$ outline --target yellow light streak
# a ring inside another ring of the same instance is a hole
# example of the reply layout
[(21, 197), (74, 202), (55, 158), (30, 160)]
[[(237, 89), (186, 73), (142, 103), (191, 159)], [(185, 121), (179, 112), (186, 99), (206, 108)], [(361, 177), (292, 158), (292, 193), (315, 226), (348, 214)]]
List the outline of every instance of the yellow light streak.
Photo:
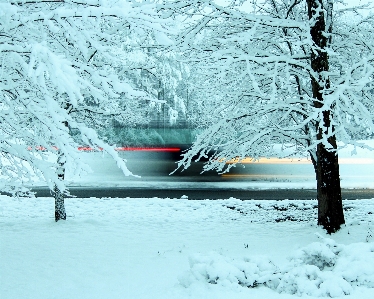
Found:
[[(312, 163), (310, 159), (306, 158), (279, 158), (275, 157), (267, 158), (260, 158), (257, 160), (252, 159), (254, 158), (247, 157), (239, 162), (239, 164), (310, 164)], [(374, 159), (370, 158), (339, 158), (339, 164), (357, 164), (361, 165), (368, 164), (374, 164)], [(226, 164), (232, 164), (237, 163), (237, 160), (231, 160), (226, 162)]]
[[(311, 162), (309, 159), (305, 158), (279, 158), (275, 157), (267, 158), (260, 158), (257, 160), (252, 159), (254, 158), (247, 157), (240, 161), (239, 164), (310, 164)], [(237, 162), (237, 160), (231, 160), (226, 162), (226, 164), (232, 164)]]
[(259, 178), (264, 179), (262, 178), (275, 179), (273, 178), (279, 179), (279, 178), (283, 179), (287, 179), (302, 178), (307, 179), (311, 178), (315, 178), (315, 175), (297, 175), (299, 174), (294, 175), (290, 175), (272, 174), (259, 174), (261, 175), (255, 174), (238, 174), (224, 173), (226, 174), (222, 174), (221, 177), (228, 178), (251, 178), (256, 179), (254, 178)]

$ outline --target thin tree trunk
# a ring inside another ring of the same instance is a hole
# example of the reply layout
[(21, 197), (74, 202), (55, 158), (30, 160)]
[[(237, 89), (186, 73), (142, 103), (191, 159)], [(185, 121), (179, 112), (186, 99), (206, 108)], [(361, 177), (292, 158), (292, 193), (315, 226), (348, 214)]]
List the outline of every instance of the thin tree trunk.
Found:
[[(58, 184), (55, 184), (54, 189), (55, 209), (55, 220), (56, 222), (60, 220), (66, 220), (66, 215), (64, 203), (65, 196), (63, 192), (61, 192), (61, 191), (57, 185)], [(58, 166), (57, 170), (58, 180), (63, 181), (65, 177), (65, 158), (63, 154), (60, 154), (58, 158), (57, 164)]]
[[(57, 184), (56, 183), (54, 187), (55, 209), (55, 220), (56, 222), (60, 220), (66, 220), (66, 214), (64, 202), (65, 196), (64, 192), (61, 192), (61, 191)], [(65, 168), (66, 160), (65, 155), (61, 152), (59, 152), (59, 154), (57, 162), (57, 174), (58, 180), (62, 181), (61, 182), (65, 180)], [(64, 108), (65, 108), (68, 114), (72, 111), (73, 106), (69, 103), (66, 103)], [(69, 130), (69, 126), (68, 121), (63, 121), (63, 125)]]
[[(340, 229), (341, 224), (345, 224), (342, 202), (338, 161), (336, 137), (334, 133), (328, 137), (327, 142), (322, 142), (327, 136), (329, 131), (334, 132), (334, 129), (331, 123), (331, 106), (330, 109), (323, 111), (323, 119), (316, 122), (317, 138), (319, 142), (317, 147), (316, 162), (314, 164), (316, 173), (317, 185), (318, 213), (318, 224), (323, 226), (329, 234), (333, 233)], [(324, 77), (324, 72), (329, 71), (329, 59), (325, 50), (329, 38), (325, 36), (326, 26), (323, 9), (319, 10), (323, 5), (322, 0), (307, 0), (309, 20), (315, 18), (315, 23), (311, 28), (310, 32), (313, 40), (318, 49), (311, 52), (311, 66), (314, 72), (319, 75), (318, 79), (312, 76), (311, 80), (314, 102), (314, 107), (319, 109), (323, 107), (324, 103), (323, 92), (325, 88), (329, 88), (329, 79)], [(327, 14), (329, 22), (327, 30), (331, 33), (332, 25), (330, 18), (332, 13), (332, 6), (329, 0), (328, 12)], [(318, 15), (315, 14), (319, 11)]]

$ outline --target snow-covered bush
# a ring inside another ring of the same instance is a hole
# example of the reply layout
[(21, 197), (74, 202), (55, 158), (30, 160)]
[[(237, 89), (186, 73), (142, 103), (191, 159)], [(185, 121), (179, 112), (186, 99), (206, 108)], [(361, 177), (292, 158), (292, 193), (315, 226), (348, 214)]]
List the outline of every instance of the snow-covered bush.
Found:
[(344, 246), (344, 249), (339, 253), (339, 257), (334, 268), (334, 273), (340, 273), (344, 279), (354, 286), (366, 285), (371, 288), (374, 288), (374, 242), (369, 243), (355, 243), (348, 245)]
[(335, 275), (332, 271), (322, 271), (316, 266), (307, 264), (292, 268), (288, 272), (284, 272), (276, 291), (283, 293), (295, 294), (301, 296), (306, 295), (320, 297), (336, 297), (350, 294), (352, 290), (351, 285), (339, 275)]
[(312, 265), (318, 267), (321, 271), (328, 267), (332, 267), (336, 264), (337, 256), (341, 250), (341, 247), (336, 244), (333, 240), (329, 239), (323, 239), (324, 243), (318, 242), (314, 242), (303, 248), (297, 251), (291, 259), (295, 266), (304, 265)]
[(180, 276), (179, 281), (183, 286), (188, 287), (196, 281), (205, 281), (211, 284), (217, 284), (225, 286), (232, 284), (238, 284), (247, 287), (255, 287), (260, 284), (264, 284), (273, 287), (278, 284), (277, 279), (278, 268), (269, 260), (249, 259), (239, 260), (231, 259), (223, 256), (215, 252), (212, 252), (207, 255), (197, 254), (190, 257), (189, 261), (191, 269), (190, 271)]
[(351, 294), (355, 286), (366, 286), (374, 289), (374, 243), (357, 243), (348, 245), (338, 244), (330, 239), (324, 238), (319, 242), (314, 242), (298, 250), (290, 257), (288, 266), (279, 267), (270, 260), (265, 258), (254, 258), (234, 259), (226, 257), (214, 252), (204, 255), (200, 254), (190, 257), (190, 270), (179, 277), (180, 285), (188, 287), (195, 283), (201, 283), (218, 284), (222, 286), (237, 285), (248, 287), (266, 286), (275, 291), (281, 293), (294, 294), (300, 296), (331, 297), (338, 297)]

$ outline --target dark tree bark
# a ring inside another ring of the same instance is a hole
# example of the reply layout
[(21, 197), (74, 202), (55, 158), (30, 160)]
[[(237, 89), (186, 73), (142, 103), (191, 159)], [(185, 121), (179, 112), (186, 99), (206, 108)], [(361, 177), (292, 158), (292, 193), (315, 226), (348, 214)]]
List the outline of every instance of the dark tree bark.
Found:
[[(330, 106), (330, 109), (323, 111), (323, 120), (316, 122), (317, 138), (320, 142), (317, 147), (316, 160), (314, 164), (316, 173), (317, 185), (318, 213), (318, 224), (322, 226), (330, 234), (339, 230), (341, 225), (345, 223), (342, 202), (340, 180), (336, 138), (335, 134), (328, 135), (328, 132), (334, 132), (334, 128), (331, 124), (332, 111)], [(325, 32), (331, 32), (332, 24), (330, 23), (326, 27), (322, 0), (307, 0), (309, 20), (315, 18), (315, 22), (310, 31), (313, 41), (318, 48), (316, 51), (312, 51), (311, 56), (311, 66), (314, 72), (319, 75), (318, 79), (312, 76), (311, 81), (315, 108), (321, 108), (324, 104), (323, 92), (325, 88), (329, 88), (329, 79), (324, 77), (324, 72), (329, 71), (329, 60), (328, 55), (325, 50), (329, 37), (326, 36)], [(329, 20), (333, 8), (329, 4), (327, 15)], [(321, 141), (327, 136), (328, 147)]]

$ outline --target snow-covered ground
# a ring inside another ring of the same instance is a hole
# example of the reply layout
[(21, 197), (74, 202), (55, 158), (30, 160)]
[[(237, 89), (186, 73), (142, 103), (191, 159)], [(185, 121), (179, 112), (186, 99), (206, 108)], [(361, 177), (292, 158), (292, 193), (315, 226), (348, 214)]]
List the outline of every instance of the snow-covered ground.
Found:
[(210, 298), (214, 299), (269, 298), (311, 298), (324, 297), (365, 299), (374, 298), (374, 200), (344, 201), (347, 223), (336, 235), (328, 236), (316, 225), (316, 201), (243, 201), (232, 199), (193, 201), (185, 198), (177, 199), (124, 199), (112, 198), (66, 199), (67, 221), (53, 222), (53, 198), (13, 199), (1, 195), (0, 200), (0, 231), (1, 254), (0, 261), (0, 297), (6, 299), (31, 299), (139, 298), (143, 299)]
[[(67, 221), (54, 222), (54, 202), (52, 198), (12, 198), (0, 195), (0, 299), (107, 299), (149, 299), (189, 299), (300, 298), (328, 297), (354, 299), (374, 299), (374, 199), (355, 201), (344, 201), (346, 224), (338, 233), (330, 236), (316, 225), (317, 201), (241, 201), (233, 198), (216, 200), (194, 201), (186, 197), (174, 199), (152, 198), (152, 194), (145, 194), (147, 198), (138, 199), (122, 198), (93, 198), (87, 199), (71, 198), (66, 200)], [(372, 176), (373, 154), (367, 151), (359, 151), (358, 159), (364, 163), (349, 164), (342, 176), (343, 185), (353, 187), (373, 186)], [(91, 159), (91, 164), (99, 171), (77, 179), (71, 184), (120, 185), (142, 184), (133, 180), (129, 183), (105, 163), (94, 164)], [(277, 188), (304, 187), (316, 182), (301, 179), (293, 182), (276, 180), (263, 183), (264, 188)], [(261, 181), (246, 183), (240, 182), (238, 186), (250, 188), (261, 187)], [(343, 159), (350, 159), (350, 152), (340, 154)], [(285, 163), (284, 171), (288, 172), (290, 163)], [(355, 181), (355, 174), (363, 177)], [(158, 183), (142, 182), (149, 185)]]

